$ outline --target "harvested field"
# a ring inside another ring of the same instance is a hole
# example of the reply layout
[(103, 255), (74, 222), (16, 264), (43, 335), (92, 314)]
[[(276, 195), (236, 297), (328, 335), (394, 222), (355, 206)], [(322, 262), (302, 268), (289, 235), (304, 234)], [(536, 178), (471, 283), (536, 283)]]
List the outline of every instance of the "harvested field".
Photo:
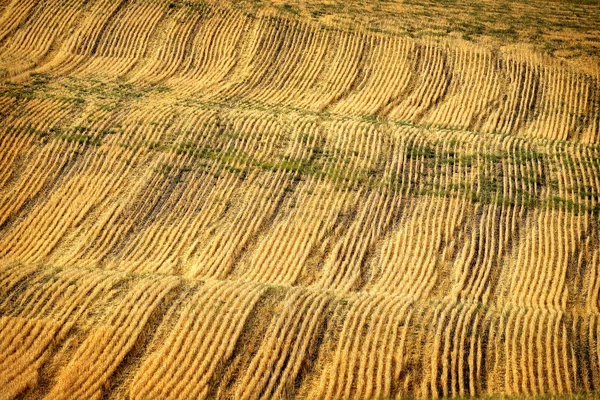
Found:
[(598, 395), (600, 387), (600, 5), (593, 1), (464, 2), (423, 0), (350, 2), (324, 1), (0, 0), (0, 399), (195, 398), (367, 399), (495, 396)]

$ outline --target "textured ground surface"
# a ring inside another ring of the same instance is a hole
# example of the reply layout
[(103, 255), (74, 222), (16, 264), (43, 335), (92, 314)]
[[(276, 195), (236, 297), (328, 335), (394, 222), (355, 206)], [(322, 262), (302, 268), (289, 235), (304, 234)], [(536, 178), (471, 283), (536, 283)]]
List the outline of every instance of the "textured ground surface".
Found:
[(0, 11), (0, 398), (301, 398), (367, 398), (591, 393), (600, 386), (600, 22), (598, 3), (514, 2), (278, 2), (242, 1), (213, 5), (197, 1), (103, 0), (1, 0)]

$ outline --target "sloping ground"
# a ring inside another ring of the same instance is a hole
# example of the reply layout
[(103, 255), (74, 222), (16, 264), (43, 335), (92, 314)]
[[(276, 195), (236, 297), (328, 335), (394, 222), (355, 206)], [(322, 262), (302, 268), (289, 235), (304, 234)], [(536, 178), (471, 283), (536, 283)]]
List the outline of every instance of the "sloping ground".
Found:
[(14, 1), (0, 6), (0, 274), (0, 398), (300, 398), (388, 398), (405, 396), (508, 395), (594, 393), (600, 384), (600, 79), (594, 72), (530, 50), (431, 37), (421, 38), (311, 20), (281, 4), (263, 8), (152, 1)]

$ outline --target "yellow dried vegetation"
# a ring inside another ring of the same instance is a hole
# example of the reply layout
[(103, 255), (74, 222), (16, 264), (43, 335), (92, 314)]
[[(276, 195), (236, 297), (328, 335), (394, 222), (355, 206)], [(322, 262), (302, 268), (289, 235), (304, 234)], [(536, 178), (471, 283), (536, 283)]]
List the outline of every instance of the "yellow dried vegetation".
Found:
[(197, 399), (236, 398), (383, 399), (409, 397), (563, 395), (599, 393), (600, 381), (600, 66), (600, 8), (596, 2), (487, 2), (409, 0), (402, 2), (278, 1), (124, 0), (0, 0), (0, 399), (73, 398)]

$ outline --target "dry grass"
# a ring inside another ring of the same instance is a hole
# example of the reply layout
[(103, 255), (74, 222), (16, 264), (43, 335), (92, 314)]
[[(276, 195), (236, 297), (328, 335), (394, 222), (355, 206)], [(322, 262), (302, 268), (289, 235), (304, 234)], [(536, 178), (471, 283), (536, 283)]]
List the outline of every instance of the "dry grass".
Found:
[(381, 1), (357, 2), (323, 1), (135, 1), (15, 0), (0, 3), (0, 398), (326, 398), (359, 398), (594, 395), (600, 385), (600, 25), (600, 8), (591, 2)]

